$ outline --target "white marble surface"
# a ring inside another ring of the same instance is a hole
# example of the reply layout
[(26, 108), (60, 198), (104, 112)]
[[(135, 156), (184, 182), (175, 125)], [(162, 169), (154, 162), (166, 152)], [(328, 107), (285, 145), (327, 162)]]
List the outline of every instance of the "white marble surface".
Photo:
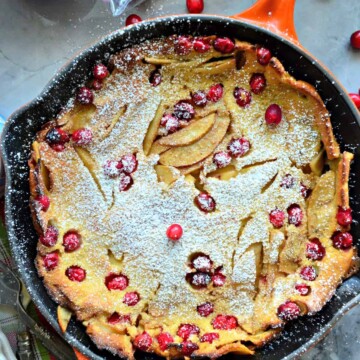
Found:
[[(88, 7), (86, 15), (68, 14), (69, 8), (64, 4), (72, 0), (0, 0), (0, 115), (7, 117), (18, 107), (34, 98), (42, 89), (60, 66), (80, 50), (109, 32), (123, 26), (126, 15), (116, 18), (112, 17), (105, 0), (84, 0)], [(360, 0), (297, 0), (295, 12), (295, 24), (300, 41), (312, 54), (329, 67), (349, 92), (357, 92), (360, 87), (360, 51), (354, 51), (349, 46), (349, 37), (353, 31), (360, 29)], [(304, 360), (360, 360), (360, 306), (348, 313), (322, 342), (301, 358)], [(134, 11), (145, 19), (160, 15), (186, 13), (185, 0), (147, 0)], [(205, 13), (228, 15), (240, 12), (252, 4), (254, 0), (205, 0)], [(42, 3), (42, 10), (48, 10), (52, 20), (40, 15), (33, 8)], [(54, 3), (61, 6), (54, 12)], [(54, 17), (61, 20), (54, 22)]]

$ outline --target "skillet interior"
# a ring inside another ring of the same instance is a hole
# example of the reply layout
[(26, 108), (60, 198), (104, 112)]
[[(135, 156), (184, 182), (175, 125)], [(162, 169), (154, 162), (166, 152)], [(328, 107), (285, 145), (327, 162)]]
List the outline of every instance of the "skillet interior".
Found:
[[(60, 71), (38, 98), (12, 115), (5, 126), (2, 138), (2, 150), (7, 176), (6, 217), (12, 251), (20, 274), (36, 305), (53, 326), (59, 331), (56, 318), (56, 305), (50, 298), (37, 274), (34, 264), (36, 253), (37, 236), (33, 228), (28, 202), (29, 197), (28, 172), (27, 160), (30, 154), (30, 145), (38, 129), (51, 118), (55, 116), (73, 95), (80, 84), (91, 75), (93, 64), (98, 60), (106, 60), (110, 54), (147, 39), (179, 33), (179, 34), (232, 36), (249, 42), (262, 44), (271, 49), (272, 53), (279, 58), (288, 72), (298, 79), (304, 80), (314, 85), (330, 111), (335, 134), (343, 150), (348, 150), (355, 154), (350, 183), (351, 201), (355, 220), (351, 230), (356, 240), (360, 238), (360, 187), (355, 188), (355, 178), (360, 176), (359, 146), (360, 140), (360, 117), (356, 109), (349, 99), (341, 94), (343, 90), (328, 73), (309, 56), (300, 49), (280, 37), (251, 25), (221, 17), (203, 15), (205, 16), (181, 16), (169, 17), (147, 22), (113, 33), (80, 55)], [(257, 352), (251, 359), (262, 359), (275, 360), (295, 357), (321, 338), (343, 312), (360, 302), (360, 276), (356, 275), (344, 283), (337, 291), (337, 295), (327, 304), (321, 312), (312, 317), (305, 317), (288, 326), (279, 338)], [(118, 359), (106, 351), (99, 351), (85, 333), (83, 326), (72, 320), (65, 337), (68, 342), (92, 359)], [(152, 359), (152, 355), (139, 354), (138, 359)], [(356, 243), (360, 250), (360, 241)], [(235, 356), (228, 355), (229, 359)]]

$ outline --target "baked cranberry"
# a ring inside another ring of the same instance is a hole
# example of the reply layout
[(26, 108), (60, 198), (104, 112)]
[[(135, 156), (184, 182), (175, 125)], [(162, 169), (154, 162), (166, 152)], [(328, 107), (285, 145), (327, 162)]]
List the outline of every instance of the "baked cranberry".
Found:
[(84, 105), (88, 105), (93, 103), (94, 97), (92, 90), (87, 87), (81, 87), (78, 92), (76, 97), (79, 103), (83, 104)]
[(72, 252), (76, 250), (80, 247), (81, 241), (81, 236), (75, 231), (68, 231), (63, 237), (63, 245), (65, 249), (65, 252)]
[(166, 232), (166, 234), (169, 239), (173, 241), (177, 241), (178, 240), (182, 237), (183, 233), (183, 231), (182, 227), (178, 224), (173, 224), (169, 226)]
[(133, 184), (133, 180), (131, 176), (132, 175), (123, 174), (123, 172), (120, 176), (119, 189), (120, 192), (127, 191)]
[(162, 77), (160, 71), (157, 69), (155, 69), (155, 70), (151, 72), (149, 79), (150, 84), (154, 87), (158, 86), (161, 82), (162, 81)]
[(300, 277), (305, 280), (309, 281), (313, 281), (315, 280), (317, 276), (316, 269), (312, 266), (306, 266), (302, 268), (300, 272)]
[(191, 39), (189, 37), (185, 36), (179, 36), (175, 43), (175, 52), (180, 55), (186, 55), (190, 53), (192, 51), (193, 47), (193, 43)]
[(92, 141), (93, 135), (91, 130), (87, 128), (82, 128), (73, 132), (72, 137), (73, 142), (77, 145), (83, 146), (81, 145), (87, 145), (91, 143)]
[(229, 315), (218, 315), (213, 319), (212, 323), (213, 329), (230, 330), (234, 329), (238, 326), (238, 322), (236, 317)]
[(267, 49), (263, 47), (259, 47), (261, 48), (257, 48), (256, 55), (257, 53), (257, 61), (262, 65), (266, 65), (269, 63), (272, 56), (271, 52)]
[(37, 196), (35, 200), (39, 205), (40, 210), (44, 211), (45, 212), (47, 211), (50, 205), (50, 200), (47, 196), (42, 194), (42, 195)]
[(103, 85), (103, 82), (101, 80), (95, 79), (92, 84), (92, 88), (97, 91), (102, 89)]
[(107, 322), (112, 325), (115, 325), (121, 323), (131, 323), (131, 316), (129, 315), (122, 315), (116, 312), (114, 312), (111, 316), (107, 318)]
[(352, 210), (349, 208), (340, 207), (338, 208), (337, 217), (337, 221), (339, 225), (343, 226), (347, 226), (351, 224), (352, 222)]
[(138, 292), (130, 292), (126, 293), (123, 299), (123, 303), (129, 306), (135, 306), (140, 300), (140, 294), (139, 296)]
[(159, 334), (156, 339), (157, 339), (161, 351), (166, 351), (168, 347), (168, 344), (173, 343), (174, 341), (173, 337), (168, 333), (167, 332), (163, 332)]
[(214, 211), (216, 206), (215, 200), (208, 194), (206, 193), (201, 193), (195, 198), (195, 202), (199, 209), (204, 212), (208, 213)]
[(207, 103), (207, 100), (206, 95), (204, 91), (198, 91), (192, 94), (192, 100), (193, 104), (200, 107), (204, 107)]
[(204, 8), (204, 0), (186, 0), (187, 10), (188, 8), (189, 13), (196, 14), (198, 14), (202, 12)]
[(197, 306), (197, 312), (198, 312), (200, 316), (205, 317), (209, 316), (214, 310), (214, 305), (209, 302), (207, 302)]
[(210, 50), (211, 47), (209, 43), (203, 39), (199, 38), (201, 39), (195, 39), (193, 43), (193, 46), (195, 51), (200, 53), (204, 53)]
[(218, 152), (213, 155), (213, 162), (216, 166), (218, 168), (223, 168), (230, 164), (231, 160), (231, 157), (229, 153), (224, 151), (220, 151), (222, 152)]
[(302, 296), (305, 296), (309, 294), (311, 289), (310, 286), (309, 286), (305, 284), (296, 284), (295, 287), (296, 291)]
[(43, 258), (43, 262), (44, 266), (47, 271), (50, 271), (56, 268), (59, 262), (59, 255), (57, 251), (46, 254)]
[(254, 73), (251, 78), (250, 81), (250, 86), (253, 93), (258, 94), (259, 94), (265, 89), (266, 85), (266, 81), (265, 76), (261, 73)]
[(211, 279), (213, 283), (214, 288), (215, 287), (220, 287), (224, 285), (226, 281), (226, 276), (220, 272), (215, 272), (214, 276), (213, 274)]
[(281, 181), (280, 186), (280, 187), (287, 188), (287, 189), (292, 188), (295, 182), (295, 181), (294, 177), (290, 174), (286, 174)]
[(196, 335), (200, 333), (200, 330), (196, 325), (192, 324), (181, 324), (178, 329), (177, 331), (177, 335), (183, 339), (185, 342), (191, 335), (195, 334)]
[(355, 49), (360, 49), (360, 30), (358, 30), (351, 34), (350, 40), (351, 46)]
[(355, 93), (350, 93), (349, 95), (352, 100), (357, 108), (358, 109), (360, 110), (360, 95)]
[(52, 145), (51, 146), (51, 147), (54, 151), (59, 152), (61, 152), (65, 150), (65, 145), (63, 144), (54, 144)]
[(126, 26), (132, 25), (138, 23), (142, 21), (142, 19), (139, 15), (135, 14), (133, 14), (129, 15), (126, 19), (126, 23), (125, 21)]
[(211, 86), (207, 93), (207, 100), (213, 102), (217, 102), (222, 98), (224, 90), (223, 89), (223, 85), (221, 84), (216, 84)]
[(333, 234), (332, 239), (333, 245), (335, 248), (344, 250), (349, 248), (352, 247), (353, 243), (353, 239), (352, 235), (348, 232), (342, 232), (338, 231)]
[(250, 149), (250, 142), (246, 139), (243, 137), (241, 138), (235, 138), (230, 141), (227, 148), (231, 156), (237, 157), (241, 157), (248, 153)]
[(185, 100), (180, 100), (174, 107), (174, 115), (177, 119), (189, 121), (190, 120), (195, 116), (195, 111), (192, 104), (189, 101)]
[(136, 171), (138, 164), (138, 162), (135, 155), (133, 154), (125, 154), (120, 158), (119, 163), (122, 165), (118, 165), (125, 174), (130, 174)]
[(210, 257), (204, 254), (200, 254), (193, 259), (191, 263), (193, 268), (194, 268), (199, 271), (204, 272), (211, 272), (212, 262), (210, 258)]
[(199, 349), (198, 345), (190, 341), (186, 341), (181, 344), (182, 354), (185, 356), (189, 356), (195, 351)]
[(169, 114), (165, 114), (162, 118), (161, 121), (161, 125), (164, 126), (168, 133), (172, 133), (176, 131), (180, 128), (180, 123), (178, 119), (174, 116)]
[(219, 339), (219, 334), (217, 333), (206, 333), (200, 338), (200, 342), (207, 342), (211, 344), (214, 341), (218, 339)]
[(208, 273), (200, 272), (194, 272), (196, 273), (191, 273), (187, 275), (187, 278), (191, 285), (196, 288), (199, 289), (207, 287), (210, 283), (211, 281), (211, 277)]
[(234, 42), (230, 39), (226, 37), (224, 38), (216, 38), (213, 44), (215, 50), (220, 52), (224, 54), (226, 54), (230, 53), (234, 51), (235, 46)]
[(68, 278), (72, 281), (81, 282), (85, 280), (86, 276), (86, 271), (80, 267), (75, 265), (73, 266), (69, 266), (71, 267), (67, 268), (65, 273)]
[(288, 301), (278, 307), (277, 311), (277, 315), (281, 320), (286, 321), (290, 321), (295, 319), (299, 316), (301, 312), (300, 308), (296, 303), (289, 301)]
[(40, 241), (44, 246), (51, 247), (55, 245), (58, 239), (58, 231), (54, 226), (50, 225), (47, 229), (44, 235), (41, 235), (39, 239)]
[(109, 160), (103, 165), (104, 173), (107, 177), (114, 178), (120, 176), (121, 172), (121, 163), (120, 165), (118, 161), (110, 160)]
[(144, 331), (143, 333), (136, 336), (134, 340), (133, 345), (137, 348), (143, 351), (147, 351), (150, 347), (152, 344), (152, 339), (150, 335), (146, 332)]
[(127, 276), (126, 276), (122, 274), (116, 274), (112, 273), (105, 277), (105, 284), (109, 291), (110, 290), (121, 290), (121, 291), (127, 288), (129, 284), (129, 280), (128, 280)]
[(63, 144), (69, 141), (71, 139), (70, 138), (69, 134), (62, 129), (60, 128), (51, 128), (47, 133), (45, 137), (46, 142), (51, 145), (58, 144)]
[(247, 107), (250, 103), (252, 99), (251, 93), (243, 88), (239, 87), (235, 87), (233, 94), (236, 100), (236, 103), (241, 107)]
[(299, 205), (295, 204), (291, 204), (287, 210), (288, 216), (288, 223), (291, 224), (295, 225), (297, 227), (301, 225), (303, 217), (303, 213)]
[(322, 244), (318, 238), (314, 238), (310, 240), (310, 241), (306, 246), (306, 256), (308, 259), (315, 260), (322, 260), (324, 257), (326, 253), (325, 247)]
[(310, 196), (311, 192), (311, 189), (310, 189), (302, 183), (300, 185), (300, 191), (302, 196), (306, 199)]
[(107, 68), (104, 64), (98, 64), (94, 66), (93, 72), (94, 78), (98, 80), (102, 80), (106, 78), (109, 74), (109, 72)]
[(271, 211), (269, 215), (269, 220), (274, 227), (277, 228), (281, 228), (284, 224), (285, 217), (285, 213), (282, 211), (278, 209), (275, 209)]
[(275, 104), (271, 104), (267, 109), (265, 113), (265, 120), (268, 125), (277, 125), (281, 122), (282, 118), (282, 111), (279, 105)]

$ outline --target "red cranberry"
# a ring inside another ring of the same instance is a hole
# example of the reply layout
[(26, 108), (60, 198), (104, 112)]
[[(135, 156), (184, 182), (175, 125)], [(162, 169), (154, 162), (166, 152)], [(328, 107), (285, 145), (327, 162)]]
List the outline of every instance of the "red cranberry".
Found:
[(60, 128), (51, 128), (47, 133), (45, 137), (46, 142), (51, 145), (59, 144), (63, 144), (69, 141), (71, 139), (70, 138), (69, 134), (62, 129)]
[(308, 259), (315, 260), (322, 260), (326, 253), (325, 247), (323, 246), (318, 238), (313, 238), (315, 239), (311, 239), (309, 243), (307, 243), (306, 248), (306, 256)]
[(282, 111), (279, 105), (275, 104), (271, 104), (267, 109), (265, 113), (265, 120), (268, 125), (277, 125), (281, 122), (282, 118)]
[(122, 170), (125, 174), (130, 174), (136, 171), (138, 164), (138, 162), (135, 155), (133, 154), (126, 154), (121, 157), (119, 163), (122, 165), (118, 165)]
[(112, 325), (115, 325), (119, 323), (127, 323), (131, 324), (131, 319), (130, 315), (120, 315), (119, 313), (115, 312), (109, 317), (108, 316), (107, 322)]
[(254, 73), (251, 78), (250, 81), (250, 86), (253, 93), (258, 94), (259, 94), (265, 89), (266, 85), (266, 80), (264, 75), (260, 73)]
[(185, 356), (189, 356), (195, 351), (199, 349), (198, 345), (190, 341), (186, 341), (181, 344), (182, 354)]
[(234, 329), (238, 326), (238, 322), (236, 317), (229, 315), (218, 315), (213, 319), (212, 323), (213, 329), (230, 330)]
[(119, 190), (120, 192), (127, 191), (133, 184), (133, 180), (131, 176), (132, 175), (122, 174), (120, 175)]
[(223, 94), (223, 85), (221, 84), (216, 84), (211, 86), (207, 94), (207, 100), (213, 102), (217, 102), (222, 98)]
[(87, 145), (91, 143), (93, 135), (91, 130), (87, 128), (83, 128), (76, 130), (72, 135), (72, 139), (75, 144), (78, 145), (82, 146), (83, 145)]
[(223, 168), (230, 164), (231, 160), (231, 157), (229, 153), (224, 151), (222, 151), (214, 154), (213, 158), (213, 162), (216, 166), (218, 168)]
[(303, 217), (303, 213), (299, 205), (295, 204), (293, 204), (287, 209), (288, 217), (288, 223), (291, 224), (295, 225), (297, 227), (301, 225)]
[(311, 289), (310, 286), (309, 286), (305, 284), (296, 284), (295, 287), (296, 291), (302, 296), (305, 296), (309, 294)]
[(47, 271), (50, 271), (56, 268), (59, 262), (59, 256), (58, 252), (53, 252), (46, 254), (43, 258), (43, 262), (44, 266)]
[(243, 88), (239, 87), (235, 87), (233, 94), (236, 100), (236, 103), (241, 107), (247, 107), (250, 103), (252, 99), (251, 93)]
[(139, 296), (138, 292), (130, 292), (126, 293), (123, 299), (123, 303), (129, 306), (135, 306), (140, 300), (140, 294)]
[(316, 279), (317, 275), (315, 268), (311, 266), (306, 266), (302, 268), (300, 272), (300, 277), (305, 280), (308, 281), (313, 281)]
[(200, 333), (200, 330), (196, 325), (192, 324), (181, 324), (178, 329), (177, 331), (177, 335), (183, 339), (185, 342), (191, 335), (195, 334), (196, 335)]
[(95, 79), (92, 84), (92, 88), (97, 91), (102, 89), (103, 85), (103, 82), (101, 80)]
[(180, 123), (178, 119), (174, 116), (169, 114), (165, 114), (162, 118), (161, 121), (161, 125), (164, 126), (168, 133), (172, 133), (177, 131), (180, 127)]
[(207, 273), (201, 272), (197, 272), (195, 273), (191, 273), (187, 275), (187, 278), (192, 286), (198, 289), (204, 288), (208, 286), (209, 285), (211, 281), (211, 276)]
[(160, 71), (157, 69), (155, 69), (155, 70), (151, 72), (149, 79), (150, 84), (154, 87), (158, 86), (161, 82), (162, 81), (162, 77)]
[(207, 302), (197, 306), (197, 312), (198, 312), (200, 316), (205, 317), (209, 316), (214, 310), (214, 305), (209, 302)]
[(110, 290), (121, 290), (121, 291), (127, 288), (129, 284), (129, 280), (128, 280), (127, 276), (126, 276), (122, 274), (116, 274), (112, 273), (105, 277), (105, 284), (109, 291)]
[(45, 235), (40, 236), (39, 240), (44, 246), (51, 247), (55, 245), (58, 239), (58, 231), (55, 227), (50, 225), (47, 229), (45, 233)]
[(209, 43), (202, 39), (195, 39), (193, 43), (193, 46), (195, 51), (200, 53), (204, 53), (210, 50), (211, 47)]
[(195, 202), (199, 209), (207, 213), (214, 211), (216, 206), (215, 200), (208, 194), (206, 193), (201, 193), (195, 198)]
[(284, 321), (290, 321), (295, 319), (299, 316), (301, 312), (300, 308), (296, 303), (289, 301), (288, 301), (283, 304), (279, 306), (277, 310), (277, 314), (280, 319)]
[(188, 8), (189, 13), (196, 14), (202, 13), (202, 12), (204, 8), (204, 0), (186, 0), (187, 10)]
[(193, 48), (193, 43), (191, 39), (189, 37), (185, 36), (179, 36), (175, 43), (175, 52), (180, 55), (186, 55), (190, 53)]
[(283, 178), (280, 184), (281, 187), (286, 188), (288, 189), (293, 187), (295, 180), (293, 176), (289, 174), (286, 174)]
[(142, 21), (142, 19), (139, 15), (133, 14), (129, 15), (126, 19), (126, 23), (125, 21), (126, 26), (132, 25), (138, 23)]
[(114, 178), (120, 176), (121, 172), (121, 163), (120, 166), (118, 161), (111, 160), (109, 160), (103, 165), (104, 173), (107, 177)]
[(243, 137), (241, 138), (235, 138), (230, 141), (227, 148), (231, 156), (237, 157), (241, 157), (248, 153), (250, 149), (250, 142), (246, 139)]
[(263, 47), (261, 47), (257, 49), (257, 61), (262, 65), (266, 65), (269, 63), (272, 56), (271, 52), (267, 49)]
[(168, 333), (166, 332), (162, 332), (157, 336), (157, 340), (159, 344), (160, 350), (162, 351), (166, 351), (168, 347), (168, 344), (173, 343), (174, 341), (173, 337)]
[(47, 211), (50, 205), (50, 199), (45, 195), (40, 195), (36, 197), (35, 201), (39, 204), (40, 210), (44, 211), (45, 212)]
[(269, 220), (274, 227), (277, 228), (281, 228), (284, 224), (285, 216), (284, 212), (278, 209), (275, 209), (271, 211), (269, 215)]
[(63, 144), (54, 144), (52, 145), (51, 146), (51, 147), (54, 151), (59, 152), (61, 152), (65, 150), (65, 145)]
[(300, 191), (302, 196), (306, 199), (310, 196), (311, 192), (311, 191), (312, 190), (307, 187), (302, 183), (300, 185)]
[(234, 51), (235, 46), (234, 42), (230, 39), (226, 37), (224, 38), (216, 38), (213, 45), (215, 50), (220, 52), (224, 54), (226, 54), (230, 53)]
[(174, 107), (174, 115), (177, 119), (189, 121), (190, 120), (195, 116), (195, 112), (193, 107), (188, 100), (180, 100)]
[(71, 267), (67, 268), (65, 273), (69, 280), (78, 282), (82, 282), (86, 277), (86, 271), (80, 267), (78, 266), (69, 266)]
[(215, 270), (215, 274), (211, 276), (213, 277), (211, 279), (213, 283), (214, 288), (215, 287), (220, 287), (224, 285), (226, 281), (226, 276), (219, 271), (223, 268), (221, 267)]
[(192, 267), (199, 271), (204, 272), (209, 272), (211, 271), (212, 263), (211, 258), (210, 260), (209, 256), (203, 254), (195, 257), (192, 261)]
[(146, 332), (144, 331), (143, 333), (136, 336), (134, 340), (133, 345), (137, 348), (143, 351), (147, 351), (150, 347), (152, 344), (152, 339), (150, 335)]
[(192, 95), (192, 100), (193, 104), (200, 107), (204, 107), (207, 103), (207, 100), (205, 92), (202, 91), (198, 91), (193, 94)]
[(206, 333), (200, 338), (200, 342), (207, 342), (211, 344), (212, 344), (212, 342), (218, 339), (219, 339), (219, 334), (217, 333)]
[(335, 248), (344, 250), (350, 248), (353, 244), (353, 239), (352, 235), (348, 232), (342, 232), (338, 231), (333, 234), (332, 239), (333, 245)]
[(360, 30), (357, 30), (351, 35), (350, 40), (351, 46), (355, 49), (360, 49)]
[(169, 239), (173, 241), (177, 241), (178, 240), (182, 237), (183, 233), (183, 231), (182, 227), (178, 224), (173, 224), (169, 226), (166, 232), (166, 234)]
[(343, 226), (347, 226), (351, 224), (352, 222), (352, 210), (349, 208), (340, 207), (338, 208), (337, 217), (337, 221), (339, 225)]
[(357, 108), (358, 109), (360, 110), (360, 95), (355, 93), (350, 93), (349, 95), (352, 100)]
[(93, 103), (94, 97), (92, 90), (86, 87), (81, 87), (78, 92), (77, 96), (76, 97), (79, 102), (84, 105), (88, 105)]
[(102, 64), (98, 64), (94, 66), (93, 72), (94, 78), (98, 80), (102, 80), (106, 78), (109, 74), (109, 72), (106, 66)]
[(65, 249), (65, 252), (72, 252), (76, 250), (80, 247), (81, 241), (81, 236), (75, 231), (68, 231), (63, 237), (63, 245)]

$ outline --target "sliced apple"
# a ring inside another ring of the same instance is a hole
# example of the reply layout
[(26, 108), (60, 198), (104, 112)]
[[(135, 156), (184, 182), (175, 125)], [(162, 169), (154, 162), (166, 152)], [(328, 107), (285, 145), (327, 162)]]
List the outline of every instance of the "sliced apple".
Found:
[(172, 134), (162, 138), (159, 140), (159, 144), (162, 145), (174, 147), (175, 146), (183, 146), (192, 144), (207, 134), (213, 126), (215, 122), (215, 113), (213, 113), (199, 120), (194, 121), (184, 128)]
[(188, 175), (185, 175), (185, 181), (189, 182), (187, 183), (195, 184), (196, 179), (195, 178), (195, 177), (190, 174), (186, 174)]
[(165, 58), (161, 58), (145, 57), (144, 59), (147, 63), (157, 65), (164, 65), (173, 63), (177, 62), (177, 60)]
[(67, 130), (71, 129), (74, 130), (85, 127), (90, 123), (90, 121), (96, 110), (96, 106), (92, 104), (90, 105), (85, 105), (77, 104), (74, 108), (67, 112), (57, 120), (57, 124), (60, 126), (64, 125), (64, 129)]
[(216, 170), (212, 172), (207, 175), (208, 177), (212, 177), (216, 178), (220, 180), (228, 180), (238, 175), (238, 172), (233, 165), (228, 165), (228, 166)]
[(322, 149), (321, 149), (319, 153), (312, 159), (310, 163), (310, 167), (313, 173), (314, 173), (318, 176), (320, 176), (322, 173), (324, 166), (325, 162), (325, 158), (324, 154), (325, 152), (324, 148)]
[(62, 332), (65, 333), (68, 325), (70, 321), (72, 314), (69, 310), (61, 306), (58, 306), (57, 309), (57, 316), (59, 325)]
[(161, 102), (158, 107), (154, 117), (150, 124), (146, 135), (143, 143), (143, 147), (145, 155), (149, 155), (151, 147), (157, 135), (161, 120), (162, 117), (165, 109), (163, 103)]
[(235, 69), (235, 60), (236, 59), (232, 58), (229, 60), (223, 60), (210, 63), (207, 63), (194, 69), (194, 72), (199, 73), (206, 73), (207, 75), (214, 74), (222, 73), (226, 71), (231, 69)]
[(199, 162), (211, 154), (224, 137), (230, 123), (230, 118), (228, 112), (225, 112), (221, 114), (217, 114), (215, 122), (211, 130), (206, 135), (196, 142), (190, 145), (172, 148), (161, 154), (159, 162), (164, 165), (179, 167), (192, 165)]
[(161, 165), (155, 165), (154, 167), (156, 171), (158, 178), (159, 181), (162, 182), (167, 183), (165, 184), (169, 185), (175, 181), (180, 177), (180, 174), (177, 176), (171, 168), (167, 166)]
[(202, 168), (204, 164), (204, 161), (201, 161), (201, 162), (193, 164), (193, 165), (185, 167), (179, 168), (180, 173), (183, 175), (185, 175), (193, 173), (198, 170)]
[(150, 151), (149, 155), (156, 154), (160, 154), (170, 149), (170, 146), (161, 145), (159, 142), (159, 140), (158, 140), (153, 143), (151, 148)]

